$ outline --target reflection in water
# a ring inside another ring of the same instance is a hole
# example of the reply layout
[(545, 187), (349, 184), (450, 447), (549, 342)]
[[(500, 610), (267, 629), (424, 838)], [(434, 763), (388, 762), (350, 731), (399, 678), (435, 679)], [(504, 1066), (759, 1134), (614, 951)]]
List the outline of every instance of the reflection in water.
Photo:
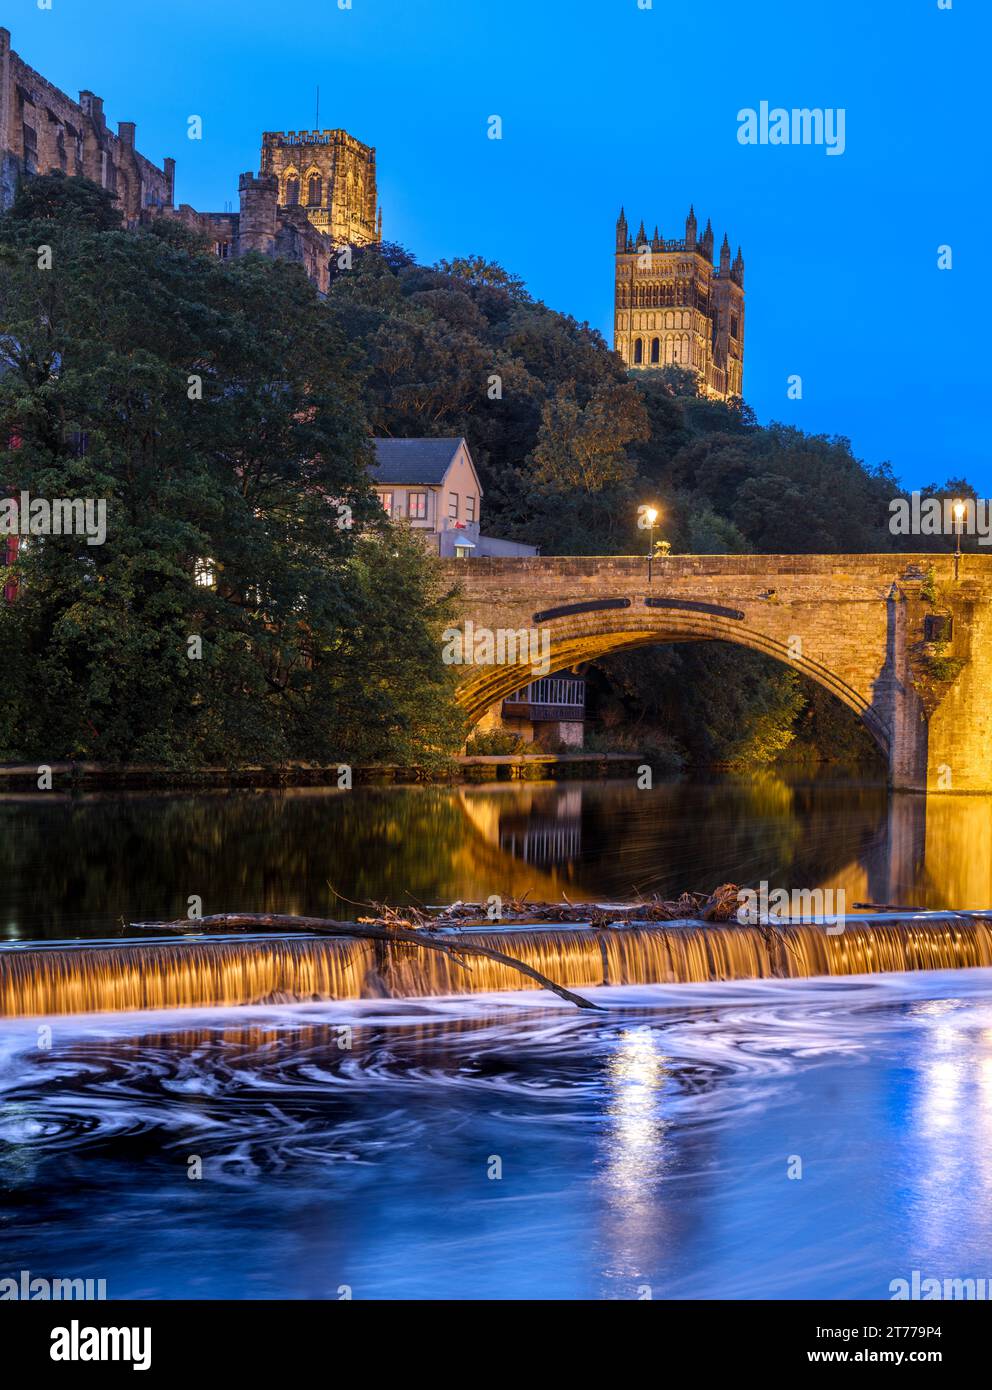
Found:
[[(37, 1020), (0, 1018), (0, 1270), (107, 1279), (111, 1297), (336, 1297), (343, 1283), (359, 1298), (656, 1297), (886, 1298), (895, 1277), (986, 1278), (992, 1238), (992, 968), (941, 969), (992, 962), (992, 931), (983, 924), (856, 927), (833, 939), (813, 927), (792, 929), (788, 949), (749, 929), (515, 934), (515, 947), (551, 975), (597, 986), (606, 1011), (590, 1016), (537, 992), (470, 994), (520, 986), (491, 962), (469, 976), (432, 954), (428, 964), (352, 942), (105, 942), (120, 921), (181, 916), (194, 892), (208, 911), (260, 910), (346, 915), (329, 884), (352, 900), (483, 900), (490, 894), (612, 899), (739, 882), (842, 887), (854, 898), (937, 906), (992, 907), (992, 798), (894, 797), (878, 786), (766, 779), (636, 788), (620, 783), (0, 800), (0, 935), (5, 935), (0, 1012), (24, 1000), (52, 1018), (51, 1046), (40, 1046)], [(105, 940), (75, 947), (17, 944), (78, 935)], [(365, 998), (375, 975), (409, 998)], [(788, 1155), (803, 1155), (803, 1181), (787, 1180)], [(159, 1013), (71, 1013), (72, 1009), (159, 1008)], [(741, 974), (814, 974), (818, 979), (734, 979)], [(200, 1006), (252, 998), (254, 1011)], [(188, 1180), (191, 1154), (202, 1158), (204, 1181)], [(502, 1181), (486, 1178), (491, 1154), (502, 1157)], [(158, 963), (154, 972), (133, 969), (129, 952)], [(898, 972), (840, 979), (833, 971)]]
[(706, 891), (726, 881), (792, 888), (843, 887), (849, 901), (883, 901), (918, 907), (992, 907), (992, 797), (890, 795), (882, 786), (824, 780), (789, 783), (772, 775), (757, 779), (665, 784), (641, 791), (630, 781), (440, 787), (369, 788), (216, 794), (86, 796), (54, 802), (49, 795), (0, 799), (0, 935), (12, 939), (109, 936), (126, 921), (185, 917), (190, 894), (201, 897), (204, 911), (269, 911), (334, 916), (355, 915), (358, 909), (341, 900), (437, 903), (502, 896), (620, 900), (640, 893), (674, 897), (686, 889)]
[(665, 1088), (678, 1089), (671, 1063), (663, 1051), (659, 1031), (644, 1025), (620, 1032), (608, 1061), (604, 1179), (607, 1203), (601, 1222), (601, 1242), (610, 1253), (611, 1263), (603, 1271), (607, 1289), (627, 1286), (650, 1280), (652, 1256), (664, 1239), (668, 1203), (661, 1184), (674, 1147), (668, 1140), (664, 1104)]

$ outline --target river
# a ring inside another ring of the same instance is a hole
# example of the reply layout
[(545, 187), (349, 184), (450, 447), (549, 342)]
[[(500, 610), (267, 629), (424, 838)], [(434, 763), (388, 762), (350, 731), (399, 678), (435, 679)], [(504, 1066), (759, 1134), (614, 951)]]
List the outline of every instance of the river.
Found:
[[(0, 1019), (0, 1277), (105, 1278), (109, 1297), (472, 1298), (889, 1298), (901, 1281), (992, 1277), (992, 969), (930, 970), (861, 976), (598, 987), (594, 1015), (538, 992), (312, 1002)], [(344, 913), (339, 899), (437, 902), (498, 894), (616, 898), (741, 882), (843, 887), (853, 901), (884, 898), (941, 906), (989, 906), (987, 798), (892, 798), (880, 785), (770, 779), (670, 784), (645, 793), (618, 782), (212, 795), (6, 799), (0, 806), (0, 918), (8, 943), (113, 937), (129, 919), (176, 916), (198, 895), (206, 912), (230, 909)]]
[(531, 783), (182, 794), (99, 795), (63, 799), (52, 793), (0, 798), (0, 940), (116, 935), (124, 922), (187, 916), (190, 898), (199, 898), (203, 912), (260, 911), (355, 917), (358, 903), (485, 901), (492, 895), (615, 900), (709, 890), (726, 881), (784, 889), (843, 888), (849, 908), (862, 901), (959, 908), (992, 906), (992, 797), (890, 795), (883, 785), (827, 777), (792, 781), (771, 775), (752, 780), (666, 783), (641, 791), (630, 781)]

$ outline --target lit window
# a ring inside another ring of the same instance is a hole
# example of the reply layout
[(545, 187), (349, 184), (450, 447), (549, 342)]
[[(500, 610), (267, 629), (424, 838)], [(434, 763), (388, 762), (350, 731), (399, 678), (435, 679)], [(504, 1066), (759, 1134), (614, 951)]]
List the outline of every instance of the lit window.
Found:
[(194, 582), (198, 587), (214, 588), (216, 583), (216, 573), (213, 561), (207, 557), (196, 561), (194, 568)]
[(391, 516), (393, 511), (393, 493), (391, 492), (381, 492), (378, 494), (381, 505), (386, 513)]
[(459, 515), (459, 497), (457, 493), (449, 493), (449, 510), (448, 514), (450, 519), (457, 520)]
[(426, 519), (427, 515), (427, 496), (426, 492), (410, 492), (408, 500), (408, 514), (411, 519)]

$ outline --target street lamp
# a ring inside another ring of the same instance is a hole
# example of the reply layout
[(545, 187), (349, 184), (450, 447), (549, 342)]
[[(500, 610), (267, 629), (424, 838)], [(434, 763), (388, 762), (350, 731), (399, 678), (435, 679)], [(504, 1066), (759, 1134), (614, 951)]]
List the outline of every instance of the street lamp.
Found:
[(654, 543), (653, 538), (655, 525), (658, 518), (658, 510), (653, 507), (646, 507), (643, 514), (648, 524), (649, 532), (648, 573), (648, 579), (651, 583), (652, 573), (652, 564), (654, 549)]
[(962, 524), (966, 509), (964, 501), (958, 500), (953, 503), (953, 513), (955, 521), (956, 544), (955, 555), (955, 580), (958, 580), (961, 552), (961, 544)]

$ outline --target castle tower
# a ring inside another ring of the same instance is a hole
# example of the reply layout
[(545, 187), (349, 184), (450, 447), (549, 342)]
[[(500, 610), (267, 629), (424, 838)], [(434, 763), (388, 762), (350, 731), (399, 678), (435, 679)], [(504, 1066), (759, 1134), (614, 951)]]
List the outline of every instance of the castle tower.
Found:
[[(658, 233), (646, 244), (643, 220), (636, 240), (628, 238), (626, 216), (622, 209), (616, 228), (614, 346), (628, 367), (635, 370), (678, 366), (694, 371), (702, 394), (719, 400), (741, 395), (743, 367), (744, 299), (744, 263), (740, 248), (731, 264), (729, 239), (725, 236), (718, 266), (713, 265), (714, 236), (710, 219), (699, 238), (694, 207), (690, 207), (684, 238), (667, 241)], [(650, 246), (650, 256), (644, 255), (645, 244)]]
[(280, 208), (300, 207), (311, 224), (337, 245), (365, 245), (381, 241), (381, 214), (377, 207), (375, 151), (342, 130), (267, 132), (262, 136), (261, 173), (277, 179), (277, 203)]
[(277, 203), (278, 183), (273, 175), (254, 175), (249, 171), (240, 175), (239, 182), (240, 209), (239, 230), (239, 249), (241, 254), (253, 251), (269, 256), (274, 254), (278, 227), (277, 216)]

